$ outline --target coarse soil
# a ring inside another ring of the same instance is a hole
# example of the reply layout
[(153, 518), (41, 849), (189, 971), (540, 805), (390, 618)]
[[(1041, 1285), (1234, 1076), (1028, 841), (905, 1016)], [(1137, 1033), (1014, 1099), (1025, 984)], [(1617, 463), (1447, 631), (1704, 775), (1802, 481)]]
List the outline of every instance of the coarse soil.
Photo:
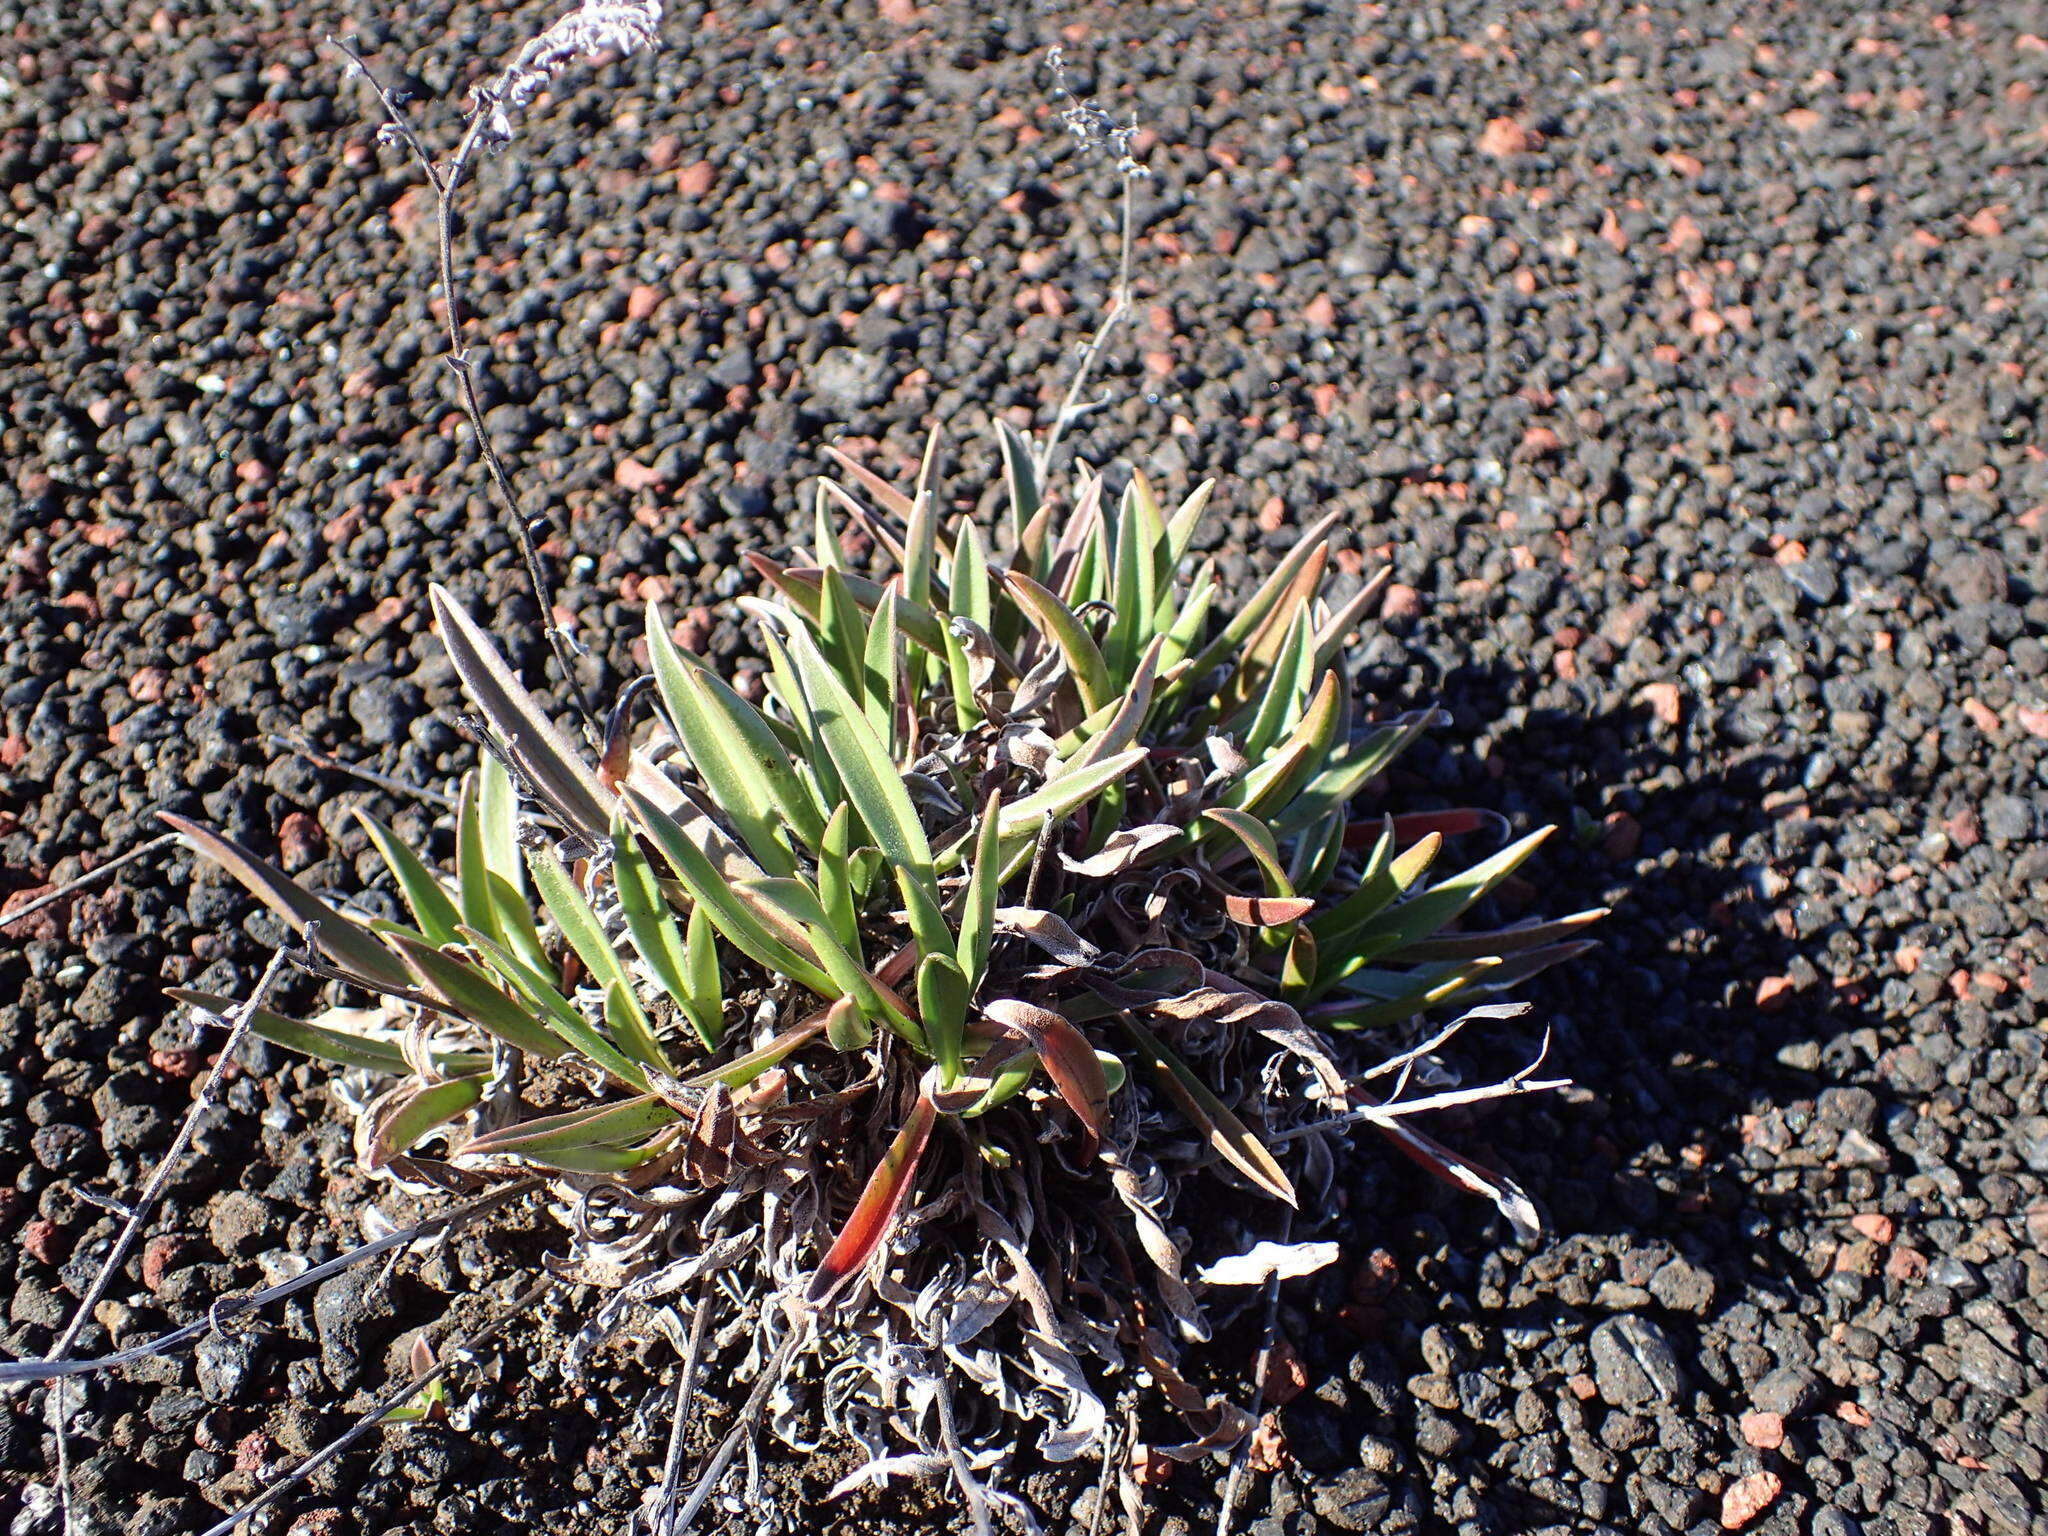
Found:
[[(617, 687), (650, 596), (722, 663), (743, 661), (741, 552), (787, 550), (830, 441), (902, 474), (932, 421), (948, 424), (947, 495), (992, 506), (986, 420), (1048, 421), (1115, 275), (1114, 165), (1063, 132), (1044, 50), (1062, 42), (1076, 88), (1142, 127), (1135, 316), (1110, 345), (1076, 451), (1176, 491), (1218, 475), (1216, 554), (1239, 580), (1323, 509), (1343, 509), (1347, 571), (1393, 562), (1396, 584), (1361, 664), (1384, 705), (1441, 701), (1453, 720), (1387, 789), (1400, 808), (1471, 802), (1560, 826), (1522, 896), (1552, 913), (1613, 901), (1602, 949), (1531, 987), (1532, 1018), (1462, 1050), (1475, 1074), (1519, 1066), (1544, 1028), (1575, 1089), (1447, 1128), (1517, 1176), (1549, 1218), (1541, 1244), (1365, 1145), (1329, 1218), (1344, 1263), (1284, 1293), (1283, 1471), (1251, 1478), (1242, 1531), (2022, 1536), (2048, 1528), (2048, 1069), (2039, 1022), (2048, 992), (2048, 421), (2048, 12), (2035, 5), (1226, 4), (813, 4), (671, 5), (662, 53), (573, 71), (481, 173), (466, 264), (491, 426), (538, 518), (600, 697)], [(508, 529), (490, 506), (434, 340), (431, 202), (321, 38), (349, 35), (446, 145), (465, 89), (551, 16), (551, 5), (0, 4), (0, 896), (12, 906), (154, 836), (160, 809), (203, 818), (326, 890), (362, 891), (374, 862), (346, 807), (365, 802), (439, 848), (436, 811), (292, 755), (287, 739), (437, 789), (471, 761), (424, 592), (448, 581), (539, 678), (544, 650)], [(235, 888), (172, 849), (0, 932), (0, 1351), (48, 1350), (133, 1194), (168, 1144), (207, 1053), (158, 988), (245, 991), (282, 931)], [(80, 1531), (196, 1532), (347, 1423), (422, 1329), (477, 1322), (540, 1261), (552, 1227), (533, 1211), (380, 1274), (357, 1271), (200, 1347), (93, 1382), (72, 1438)], [(326, 1533), (621, 1531), (660, 1459), (666, 1342), (610, 1344), (578, 1384), (559, 1365), (590, 1298), (559, 1294), (459, 1385), (455, 1423), (380, 1431), (266, 1528)], [(328, 1071), (256, 1047), (80, 1350), (137, 1341), (361, 1239), (366, 1206), (411, 1207), (356, 1171)], [(0, 1521), (54, 1530), (42, 1388), (0, 1399)], [(961, 1512), (919, 1491), (809, 1509), (818, 1530), (943, 1529)], [(1155, 1532), (1213, 1529), (1220, 1472), (1194, 1465), (1153, 1491)], [(1095, 1492), (1044, 1474), (1027, 1483), (1051, 1532), (1092, 1530)], [(827, 1461), (774, 1474), (812, 1505), (841, 1469)]]

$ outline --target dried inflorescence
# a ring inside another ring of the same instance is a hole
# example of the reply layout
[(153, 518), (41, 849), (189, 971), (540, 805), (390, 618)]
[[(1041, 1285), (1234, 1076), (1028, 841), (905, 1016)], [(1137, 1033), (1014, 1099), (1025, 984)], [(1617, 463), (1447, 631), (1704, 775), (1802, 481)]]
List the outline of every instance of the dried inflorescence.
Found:
[[(1540, 831), (1434, 879), (1447, 840), (1489, 829), (1479, 812), (1359, 816), (1354, 806), (1433, 715), (1365, 717), (1345, 650), (1383, 588), (1372, 581), (1335, 606), (1323, 596), (1334, 518), (1317, 524), (1242, 603), (1191, 553), (1210, 487), (1168, 510), (1135, 474), (1116, 497), (1086, 468), (1059, 503), (1041, 493), (1026, 440), (998, 429), (1009, 514), (992, 534), (965, 516), (943, 526), (929, 472), (907, 493), (856, 465), (824, 487), (806, 564), (750, 556), (766, 595), (739, 600), (769, 661), (758, 705), (677, 644), (659, 607), (648, 609), (649, 672), (586, 751), (552, 721), (453, 597), (435, 590), (436, 617), (489, 753), (460, 795), (454, 871), (438, 873), (378, 821), (362, 818), (411, 910), (411, 923), (359, 923), (220, 836), (183, 820), (177, 829), (308, 934), (324, 968), (371, 993), (379, 1009), (300, 1023), (260, 1013), (253, 1026), (272, 1040), (388, 1080), (363, 1114), (362, 1159), (410, 1182), (468, 1191), (544, 1171), (572, 1238), (565, 1271), (618, 1292), (613, 1312), (690, 1297), (716, 1314), (707, 1348), (760, 1385), (765, 1421), (793, 1444), (814, 1444), (821, 1424), (869, 1449), (867, 1477), (942, 1468), (984, 1500), (995, 1468), (1026, 1437), (1051, 1460), (1103, 1450), (1111, 1417), (1104, 1393), (1144, 1376), (1187, 1425), (1184, 1442), (1150, 1452), (1187, 1458), (1236, 1445), (1252, 1421), (1185, 1380), (1178, 1351), (1209, 1336), (1201, 1291), (1300, 1267), (1302, 1249), (1188, 1273), (1188, 1226), (1242, 1240), (1251, 1223), (1190, 1221), (1185, 1191), (1206, 1182), (1320, 1210), (1338, 1128), (1370, 1123), (1439, 1175), (1491, 1196), (1518, 1226), (1533, 1220), (1521, 1193), (1413, 1128), (1415, 1109), (1545, 1086), (1524, 1078), (1471, 1090), (1418, 1079), (1443, 1036), (1381, 1061), (1358, 1052), (1418, 1014), (1496, 993), (1580, 949), (1593, 913), (1490, 930), (1452, 931), (1543, 839)], [(853, 543), (885, 551), (892, 571), (856, 570)]]

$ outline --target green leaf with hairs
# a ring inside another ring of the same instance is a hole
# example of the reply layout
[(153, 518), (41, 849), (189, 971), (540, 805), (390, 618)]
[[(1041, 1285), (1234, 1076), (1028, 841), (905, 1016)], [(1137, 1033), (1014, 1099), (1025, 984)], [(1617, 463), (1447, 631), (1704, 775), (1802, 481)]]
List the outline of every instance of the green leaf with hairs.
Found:
[(309, 924), (318, 923), (317, 946), (338, 968), (385, 987), (405, 987), (411, 979), (403, 966), (365, 927), (346, 917), (270, 863), (210, 829), (175, 813), (159, 812), (160, 819), (197, 852), (220, 866), (269, 908), (302, 934)]
[(817, 858), (817, 896), (830, 930), (842, 947), (853, 948), (859, 944), (858, 904), (851, 861), (851, 808), (842, 802), (828, 823)]
[(1042, 820), (1049, 815), (1058, 820), (1099, 795), (1107, 785), (1117, 782), (1148, 756), (1146, 747), (1135, 747), (1047, 781), (1036, 790), (1001, 808), (998, 820), (1001, 835), (1005, 840), (1020, 836), (1036, 836)]
[(971, 986), (978, 986), (987, 968), (994, 930), (994, 915), (999, 902), (1001, 878), (1000, 822), (1003, 799), (997, 790), (982, 807), (977, 826), (974, 860), (965, 892), (960, 918), (956, 958), (960, 969)]
[(1269, 674), (1264, 688), (1249, 707), (1253, 716), (1243, 738), (1243, 753), (1255, 762), (1261, 762), (1290, 726), (1299, 721), (1302, 706), (1316, 684), (1310, 640), (1310, 618), (1306, 605), (1296, 613), (1286, 641)]
[(1247, 642), (1268, 618), (1314, 554), (1338, 524), (1343, 513), (1334, 511), (1315, 524), (1280, 562), (1251, 598), (1234, 614), (1221, 631), (1197, 657), (1187, 676), (1191, 679), (1201, 679), (1227, 661), (1240, 663)]
[(401, 891), (422, 935), (436, 947), (454, 942), (461, 916), (439, 879), (404, 841), (382, 822), (358, 806), (351, 809), (364, 828)]
[(493, 1155), (517, 1155), (544, 1162), (550, 1154), (600, 1147), (619, 1147), (641, 1142), (680, 1121), (679, 1112), (653, 1093), (516, 1122), (489, 1132), (463, 1145), (463, 1154)]
[[(635, 996), (631, 976), (575, 879), (552, 851), (544, 847), (528, 850), (527, 861), (543, 903), (565, 938), (607, 996), (606, 1016), (616, 1045), (638, 1063), (670, 1074), (674, 1070), (655, 1036), (653, 1026)], [(616, 986), (619, 1001), (614, 1007), (611, 991)]]
[(884, 746), (806, 633), (797, 630), (790, 637), (789, 654), (808, 702), (819, 738), (855, 811), (893, 867), (904, 896), (913, 935), (924, 953), (951, 952), (953, 939), (939, 908), (929, 844), (901, 773)]
[(463, 1115), (480, 1101), (486, 1081), (483, 1073), (400, 1090), (383, 1108), (369, 1137), (369, 1167), (378, 1168), (409, 1151), (424, 1137)]
[(564, 1053), (563, 1043), (529, 1010), (499, 989), (484, 972), (455, 956), (409, 938), (394, 936), (391, 941), (400, 951), (409, 969), (428, 993), (442, 1000), (454, 1013), (515, 1048), (545, 1060), (554, 1060)]
[(674, 819), (629, 785), (623, 792), (642, 828), (646, 831), (692, 899), (729, 943), (766, 969), (793, 980), (828, 999), (841, 995), (825, 969), (773, 933), (753, 906), (739, 898), (732, 885)]
[(1063, 654), (1080, 696), (1084, 714), (1094, 714), (1112, 700), (1115, 691), (1104, 655), (1070, 607), (1063, 600), (1031, 578), (1013, 570), (1005, 574), (1006, 583), (1031, 620)]
[(1364, 962), (1395, 953), (1414, 940), (1429, 937), (1499, 885), (1555, 830), (1544, 826), (1478, 864), (1382, 912), (1349, 939), (1351, 955)]
[(623, 815), (614, 820), (612, 834), (614, 851), (613, 880), (634, 946), (651, 974), (692, 1023), (707, 1046), (716, 1045), (716, 1035), (707, 1031), (696, 1013), (690, 973), (690, 958), (684, 933), (659, 886), (659, 881)]
[(1421, 879), (1442, 846), (1443, 837), (1432, 832), (1396, 855), (1393, 849), (1393, 830), (1390, 824), (1372, 853), (1357, 887), (1351, 894), (1313, 919), (1311, 924), (1320, 945), (1333, 953), (1371, 920), (1409, 890)]
[(465, 926), (462, 936), (486, 963), (538, 1010), (543, 1020), (560, 1039), (625, 1084), (643, 1092), (649, 1087), (646, 1071), (585, 1020), (579, 1011), (561, 994), (553, 979), (532, 967), (492, 937)]
[(1012, 543), (1021, 546), (1023, 529), (1039, 512), (1041, 497), (1035, 462), (1030, 446), (1023, 433), (1002, 416), (994, 417), (994, 427), (1004, 472)]
[(1173, 565), (1177, 567), (1190, 551), (1195, 534), (1205, 513), (1217, 483), (1213, 478), (1200, 483), (1181, 504), (1167, 524), (1167, 543)]
[(708, 913), (701, 905), (693, 904), (685, 932), (685, 974), (689, 993), (682, 1005), (693, 1026), (708, 1046), (715, 1048), (723, 1038), (724, 994), (714, 935), (715, 929)]
[(786, 826), (802, 838), (816, 817), (816, 799), (797, 777), (764, 717), (721, 683), (715, 688), (708, 672), (686, 660), (670, 639), (653, 605), (649, 606), (648, 649), (657, 688), (683, 747), (714, 801), (762, 868), (776, 874), (793, 874), (797, 864), (782, 834)]
[[(289, 1018), (260, 1008), (250, 1018), (250, 1030), (270, 1043), (344, 1067), (355, 1067), (402, 1076), (413, 1070), (397, 1041), (369, 1037), (317, 1023)], [(169, 988), (164, 995), (225, 1021), (244, 1006), (236, 999), (191, 989)], [(433, 1059), (436, 1070), (453, 1075), (482, 1071), (491, 1064), (488, 1052), (435, 1052)]]
[(945, 954), (926, 954), (921, 961), (917, 973), (918, 1006), (924, 1038), (940, 1067), (942, 1083), (949, 1087), (959, 1074), (965, 1025), (971, 990), (968, 978), (954, 958)]
[(867, 646), (867, 624), (849, 589), (844, 574), (827, 569), (821, 577), (821, 597), (817, 635), (819, 647), (848, 693), (859, 701), (865, 694), (865, 658)]
[(430, 597), (445, 647), (465, 690), (528, 783), (569, 827), (591, 838), (602, 837), (615, 799), (596, 779), (566, 735), (544, 713), (487, 636), (442, 586), (430, 586)]

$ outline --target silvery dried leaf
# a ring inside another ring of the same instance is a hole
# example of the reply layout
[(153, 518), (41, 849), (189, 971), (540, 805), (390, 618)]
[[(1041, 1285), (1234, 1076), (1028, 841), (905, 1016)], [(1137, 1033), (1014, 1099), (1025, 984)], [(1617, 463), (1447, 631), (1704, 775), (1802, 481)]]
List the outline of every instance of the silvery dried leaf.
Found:
[(1340, 1254), (1339, 1244), (1327, 1241), (1286, 1244), (1262, 1241), (1246, 1252), (1218, 1260), (1197, 1270), (1197, 1278), (1204, 1283), (1219, 1286), (1256, 1286), (1274, 1278), (1285, 1280), (1315, 1272), (1335, 1262)]

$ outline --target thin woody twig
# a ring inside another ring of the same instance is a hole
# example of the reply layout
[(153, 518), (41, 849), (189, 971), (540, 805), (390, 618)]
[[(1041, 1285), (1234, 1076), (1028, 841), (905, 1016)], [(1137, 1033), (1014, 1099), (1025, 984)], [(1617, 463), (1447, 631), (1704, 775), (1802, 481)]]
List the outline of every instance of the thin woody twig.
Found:
[(437, 253), (448, 349), (445, 360), (457, 380), (458, 395), (497, 499), (514, 532), (545, 633), (564, 682), (588, 732), (595, 738), (598, 717), (577, 673), (573, 641), (557, 621), (550, 585), (528, 518), (522, 513), (510, 478), (487, 429), (475, 382), (475, 363), (462, 338), (463, 319), (455, 275), (454, 240), (454, 198), (488, 134), (487, 127), (498, 104), (493, 87), (479, 88), (456, 151), (445, 166), (437, 164), (391, 93), (352, 46), (332, 36), (328, 40), (368, 82), (385, 113), (390, 130), (418, 162), (435, 195)]
[[(119, 1271), (166, 1186), (181, 1166), (204, 1116), (216, 1103), (230, 1065), (248, 1033), (251, 1022), (287, 961), (284, 950), (275, 952), (247, 1001), (233, 1011), (228, 1039), (213, 1062), (169, 1149), (159, 1160), (50, 1354), (51, 1360), (60, 1362), (69, 1356), (115, 1274)], [(61, 1383), (54, 1387), (56, 1409), (53, 1427), (57, 1442), (58, 1490), (66, 1536), (74, 1529), (74, 1511), (71, 1498), (68, 1431), (71, 1388)]]
[(442, 1348), (435, 1364), (382, 1393), (348, 1431), (304, 1459), (254, 1499), (207, 1529), (202, 1536), (225, 1536), (345, 1452), (350, 1446), (385, 1423), (389, 1414), (447, 1375), (461, 1354), (479, 1349), (527, 1312), (544, 1292), (559, 1282), (553, 1274), (544, 1274), (509, 1304), (494, 1320)]
[(0, 916), (0, 931), (61, 900), (117, 870), (176, 840), (177, 833), (164, 833), (84, 873), (15, 910)]

